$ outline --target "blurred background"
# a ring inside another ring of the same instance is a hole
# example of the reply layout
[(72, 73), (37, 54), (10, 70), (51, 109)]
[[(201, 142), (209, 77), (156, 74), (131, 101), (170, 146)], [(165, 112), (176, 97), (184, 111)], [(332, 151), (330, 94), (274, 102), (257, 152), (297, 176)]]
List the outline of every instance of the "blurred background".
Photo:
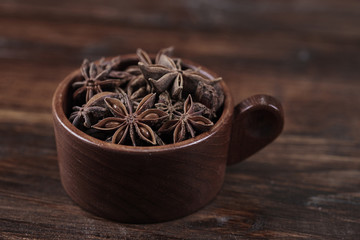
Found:
[[(138, 47), (154, 53), (163, 47), (174, 46), (176, 56), (191, 59), (217, 72), (230, 85), (236, 102), (256, 93), (269, 93), (285, 101), (288, 118), (298, 113), (297, 119), (288, 122), (287, 127), (296, 132), (296, 124), (307, 124), (306, 119), (294, 109), (287, 106), (302, 104), (310, 97), (314, 101), (303, 106), (308, 112), (321, 110), (324, 106), (313, 106), (314, 102), (319, 101), (323, 98), (333, 99), (333, 103), (337, 105), (336, 92), (329, 92), (329, 86), (338, 84), (345, 78), (349, 81), (356, 81), (360, 74), (360, 2), (356, 0), (272, 0), (221, 0), (146, 1), (142, 0), (123, 1), (113, 0), (65, 0), (61, 1), (25, 0), (1, 0), (0, 5), (0, 71), (2, 72), (0, 94), (1, 105), (10, 100), (13, 106), (24, 105), (23, 99), (14, 96), (26, 94), (34, 98), (31, 102), (36, 111), (50, 111), (50, 104), (49, 100), (58, 82), (68, 73), (79, 66), (84, 58), (94, 60), (101, 57), (135, 52)], [(21, 80), (26, 78), (33, 87), (14, 87)], [(350, 98), (358, 95), (350, 89), (337, 89), (337, 91), (349, 91)], [(324, 116), (324, 119), (318, 119), (320, 131), (324, 120), (330, 116)], [(4, 100), (2, 91), (12, 92)], [(49, 85), (50, 91), (37, 92)], [(313, 86), (310, 82), (317, 82)]]

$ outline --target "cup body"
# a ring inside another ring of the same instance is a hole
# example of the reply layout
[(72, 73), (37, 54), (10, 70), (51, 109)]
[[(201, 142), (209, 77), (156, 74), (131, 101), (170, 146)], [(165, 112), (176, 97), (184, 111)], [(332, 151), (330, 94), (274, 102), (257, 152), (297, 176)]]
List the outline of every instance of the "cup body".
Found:
[[(53, 97), (53, 118), (61, 180), (64, 188), (70, 197), (82, 208), (99, 216), (122, 222), (133, 223), (149, 223), (165, 221), (178, 218), (189, 214), (203, 207), (213, 199), (222, 187), (228, 156), (233, 114), (233, 102), (228, 89), (224, 82), (221, 83), (225, 94), (225, 100), (222, 114), (212, 129), (193, 138), (178, 143), (161, 146), (141, 147), (118, 145), (101, 141), (86, 134), (75, 127), (68, 120), (70, 92), (71, 83), (80, 76), (80, 71), (75, 71), (64, 79), (59, 85)], [(202, 66), (201, 69), (211, 76), (216, 77), (216, 75)], [(135, 58), (131, 55), (122, 57), (122, 61)]]

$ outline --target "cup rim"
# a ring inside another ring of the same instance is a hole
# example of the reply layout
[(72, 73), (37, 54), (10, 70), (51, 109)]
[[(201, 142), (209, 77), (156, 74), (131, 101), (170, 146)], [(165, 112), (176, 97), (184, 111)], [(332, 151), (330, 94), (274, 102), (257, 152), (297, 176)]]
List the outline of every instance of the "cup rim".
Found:
[[(225, 98), (224, 100), (223, 109), (220, 117), (211, 129), (194, 137), (175, 143), (167, 144), (159, 146), (136, 146), (115, 144), (98, 139), (89, 135), (75, 127), (69, 120), (65, 113), (63, 106), (65, 99), (69, 95), (64, 93), (66, 93), (70, 83), (72, 82), (74, 78), (81, 75), (80, 69), (77, 69), (66, 76), (58, 85), (54, 93), (52, 101), (52, 108), (53, 122), (57, 121), (66, 131), (82, 142), (86, 142), (91, 145), (105, 149), (115, 151), (125, 151), (129, 153), (143, 153), (166, 152), (170, 150), (175, 150), (185, 148), (205, 141), (220, 130), (222, 126), (228, 122), (228, 118), (232, 118), (233, 112), (233, 100), (229, 89), (223, 79), (220, 83), (223, 90)], [(204, 74), (215, 78), (219, 76), (217, 74), (203, 66), (186, 59), (182, 59), (182, 62), (191, 67), (200, 67), (200, 71)], [(138, 59), (135, 54), (127, 54), (123, 55), (120, 55), (122, 61), (137, 61)]]

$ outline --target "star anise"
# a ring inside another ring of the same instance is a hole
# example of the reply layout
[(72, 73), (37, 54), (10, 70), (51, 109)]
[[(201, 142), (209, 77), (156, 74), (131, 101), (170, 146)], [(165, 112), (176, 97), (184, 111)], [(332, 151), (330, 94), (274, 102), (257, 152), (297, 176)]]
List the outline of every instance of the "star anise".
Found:
[[(136, 52), (140, 62), (141, 62), (145, 65), (151, 65), (152, 63), (152, 61), (148, 54), (143, 50), (139, 48)], [(155, 60), (155, 64), (158, 64), (160, 59), (161, 54), (162, 55), (171, 56), (173, 52), (174, 48), (173, 46), (170, 47), (161, 49), (157, 54)]]
[(98, 64), (96, 65), (97, 67), (98, 72), (100, 72), (107, 69), (111, 69), (112, 70), (120, 65), (121, 61), (121, 57), (119, 56), (109, 59), (107, 59), (103, 57), (100, 59)]
[[(177, 98), (181, 98), (181, 92), (183, 83), (183, 79), (180, 72), (181, 68), (180, 65), (180, 61), (177, 60), (175, 61), (168, 56), (172, 54), (174, 47), (169, 47), (160, 50), (157, 54), (155, 60), (155, 64), (153, 64), (151, 59), (147, 53), (141, 49), (137, 49), (137, 54), (140, 61), (139, 66), (142, 72), (146, 79), (152, 82), (156, 92), (160, 93), (163, 92), (171, 86), (172, 86), (171, 92), (173, 97)], [(153, 70), (153, 72), (150, 71)]]
[(154, 59), (141, 49), (137, 50), (139, 63), (135, 65), (131, 62), (122, 62), (120, 57), (110, 58), (103, 58), (95, 62), (90, 62), (85, 59), (81, 67), (82, 76), (76, 77), (73, 85), (73, 111), (68, 118), (75, 126), (88, 134), (104, 141), (111, 141), (116, 144), (141, 145), (160, 145), (171, 142), (175, 143), (195, 136), (211, 128), (217, 119), (216, 115), (221, 113), (221, 109), (225, 98), (220, 82), (221, 78), (215, 78), (199, 68), (182, 62), (180, 58), (172, 58), (173, 47), (160, 49)]
[(107, 109), (99, 106), (89, 106), (83, 105), (82, 107), (79, 106), (75, 106), (72, 108), (74, 112), (70, 115), (69, 119), (72, 123), (72, 124), (78, 128), (81, 128), (81, 125), (86, 126), (84, 127), (90, 128), (92, 124), (91, 123), (91, 118), (94, 117), (99, 117), (103, 115), (107, 112)]
[(222, 79), (220, 78), (210, 79), (200, 73), (198, 69), (193, 69), (189, 68), (184, 70), (181, 65), (181, 61), (179, 59), (175, 60), (171, 58), (164, 54), (163, 55), (158, 56), (158, 60), (156, 64), (144, 64), (143, 62), (139, 62), (138, 64), (145, 78), (149, 80), (152, 84), (156, 92), (160, 93), (164, 91), (169, 89), (173, 98), (177, 99), (181, 99), (182, 92), (184, 88), (188, 94), (193, 94), (196, 90), (197, 86), (200, 82), (204, 85), (209, 85), (210, 87)]
[(171, 47), (164, 48), (160, 50), (157, 54), (155, 59), (155, 63), (158, 64), (160, 60), (160, 57), (163, 55), (167, 55), (165, 56), (171, 57), (172, 54), (174, 50), (174, 47), (173, 46), (169, 46)]
[(194, 102), (194, 111), (197, 112), (201, 112), (203, 116), (211, 120), (216, 118), (216, 116), (217, 116), (215, 111), (209, 108), (203, 104), (199, 102)]
[(202, 103), (214, 112), (215, 112), (223, 105), (224, 99), (224, 95), (222, 91), (220, 88), (219, 84), (210, 85), (203, 82), (198, 82), (198, 84), (194, 93), (194, 94), (196, 101), (198, 101)]
[(128, 67), (125, 70), (125, 72), (132, 74), (133, 76), (137, 76), (142, 74), (141, 70), (140, 70), (139, 66), (135, 65), (132, 65)]
[(158, 144), (156, 135), (150, 126), (154, 126), (160, 123), (167, 118), (167, 114), (161, 110), (155, 109), (150, 109), (154, 104), (156, 95), (152, 93), (144, 97), (137, 107), (135, 111), (133, 111), (132, 103), (126, 95), (124, 105), (120, 100), (113, 98), (105, 98), (105, 103), (113, 115), (113, 117), (109, 117), (102, 120), (92, 127), (101, 130), (116, 130), (112, 137), (112, 142), (118, 144), (122, 144), (126, 143), (127, 138), (130, 137), (133, 146), (136, 146), (137, 139), (141, 139), (145, 142), (154, 145)]
[(158, 93), (164, 92), (165, 90), (170, 89), (172, 97), (179, 99), (181, 96), (183, 85), (183, 75), (181, 69), (178, 69), (178, 67), (172, 59), (165, 55), (160, 55), (158, 64), (145, 65), (143, 62), (139, 62), (138, 64), (145, 78), (151, 82), (154, 87), (155, 91)]
[(140, 75), (131, 79), (127, 86), (127, 93), (131, 101), (136, 102), (140, 102), (141, 99), (145, 96), (150, 93), (151, 89), (150, 85), (149, 85), (148, 81), (146, 81), (142, 75)]
[(75, 98), (79, 97), (82, 93), (86, 91), (86, 98), (85, 96), (86, 103), (93, 96), (97, 93), (102, 92), (104, 87), (114, 87), (120, 85), (120, 79), (112, 79), (107, 77), (110, 72), (112, 68), (107, 68), (99, 72), (100, 67), (99, 69), (94, 62), (89, 62), (86, 58), (82, 64), (81, 71), (82, 75), (85, 79), (83, 80), (72, 83), (72, 87), (77, 90), (73, 93), (73, 97)]
[(140, 62), (141, 62), (145, 65), (151, 65), (152, 63), (152, 61), (148, 54), (143, 50), (139, 48), (140, 49), (137, 49), (136, 53), (138, 57)]
[(166, 91), (159, 95), (159, 98), (158, 103), (155, 103), (155, 107), (165, 112), (169, 115), (169, 120), (172, 120), (175, 113), (180, 114), (180, 113), (183, 108), (183, 104), (185, 104), (181, 101), (176, 101), (172, 100), (168, 92)]
[(119, 98), (121, 99), (123, 95), (121, 95), (117, 93), (109, 92), (103, 92), (93, 96), (87, 103), (80, 107), (81, 106), (75, 106), (71, 109), (74, 111), (70, 114), (69, 119), (72, 123), (72, 124), (78, 128), (82, 128), (82, 126), (89, 128), (91, 127), (92, 123), (97, 120), (104, 117), (108, 112), (108, 111), (105, 104), (104, 103), (104, 99), (107, 97)]
[(172, 120), (165, 122), (159, 130), (160, 133), (168, 133), (173, 132), (173, 142), (176, 143), (186, 139), (189, 133), (191, 137), (195, 137), (196, 134), (209, 130), (213, 126), (213, 122), (201, 115), (201, 111), (196, 112), (194, 109), (194, 104), (191, 95), (188, 96), (184, 104), (183, 113)]

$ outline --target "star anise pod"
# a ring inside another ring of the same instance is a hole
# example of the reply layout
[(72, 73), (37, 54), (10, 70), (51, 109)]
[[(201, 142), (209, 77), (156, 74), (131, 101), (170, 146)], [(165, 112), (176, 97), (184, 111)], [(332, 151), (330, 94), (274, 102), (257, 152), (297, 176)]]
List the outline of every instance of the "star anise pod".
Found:
[(110, 60), (103, 58), (100, 59), (99, 64), (97, 64), (98, 69), (103, 70), (110, 69), (110, 70), (107, 76), (108, 79), (116, 79), (118, 80), (114, 86), (114, 87), (116, 91), (119, 87), (120, 88), (126, 84), (132, 79), (138, 75), (142, 73), (141, 72), (138, 66), (130, 66), (123, 71), (116, 69), (120, 66), (121, 60), (120, 56), (113, 58)]
[(86, 126), (84, 127), (90, 128), (92, 124), (91, 123), (91, 118), (92, 116), (97, 117), (101, 116), (107, 112), (107, 109), (102, 107), (96, 106), (89, 106), (83, 105), (82, 107), (78, 106), (75, 106), (72, 108), (74, 112), (72, 112), (69, 118), (73, 125), (77, 127), (77, 128), (81, 128), (81, 125)]
[[(70, 114), (69, 119), (72, 123), (72, 124), (78, 128), (82, 128), (82, 125), (88, 128), (92, 127), (91, 126), (92, 118), (95, 118), (103, 116), (107, 111), (106, 107), (104, 106), (98, 106), (95, 104), (99, 102), (98, 100), (101, 94), (106, 94), (107, 96), (110, 95), (104, 92), (103, 93), (97, 94), (91, 98), (88, 102), (80, 107), (81, 106), (75, 106), (71, 109), (74, 111)], [(104, 99), (100, 99), (100, 101), (103, 100)], [(112, 94), (114, 93), (109, 93)]]
[(98, 64), (96, 64), (96, 65), (98, 72), (100, 72), (104, 70), (110, 69), (110, 70), (107, 76), (109, 78), (113, 78), (121, 80), (130, 80), (134, 75), (138, 75), (142, 73), (137, 65), (130, 66), (123, 71), (117, 70), (121, 62), (121, 58), (122, 57), (118, 56), (109, 60), (105, 58), (104, 57), (100, 59)]
[(131, 101), (136, 102), (140, 102), (141, 99), (145, 96), (151, 92), (151, 88), (148, 82), (149, 81), (146, 81), (142, 75), (138, 75), (140, 76), (135, 77), (131, 80), (130, 81), (127, 86), (127, 93)]
[(184, 82), (183, 93), (186, 94), (191, 94), (194, 98), (194, 100), (203, 104), (215, 113), (223, 104), (224, 100), (224, 96), (222, 88), (219, 82), (223, 79), (221, 77), (217, 78), (212, 78), (214, 77), (204, 75), (199, 67), (194, 69), (190, 69), (184, 70), (191, 72), (191, 77), (187, 78)]
[(134, 75), (128, 72), (124, 71), (110, 71), (107, 76), (107, 78), (112, 79), (110, 78), (122, 80), (118, 82), (121, 83), (118, 86), (122, 85), (126, 83), (132, 79), (133, 77), (134, 79)]
[(173, 55), (174, 48), (173, 46), (169, 46), (171, 47), (164, 48), (160, 50), (157, 54), (155, 59), (155, 63), (158, 64), (160, 60), (160, 57), (163, 55), (167, 55), (165, 56), (171, 57), (172, 53)]
[(214, 85), (207, 84), (203, 82), (198, 82), (198, 84), (194, 94), (196, 101), (198, 101), (202, 103), (214, 112), (215, 112), (223, 105), (224, 99), (224, 95), (222, 90), (220, 90), (220, 86), (217, 85), (219, 84), (212, 86)]
[(125, 70), (125, 72), (129, 73), (134, 76), (137, 76), (142, 74), (142, 73), (138, 65), (132, 65), (128, 67)]
[(181, 101), (176, 101), (172, 100), (168, 92), (166, 91), (159, 95), (159, 98), (158, 103), (155, 103), (155, 107), (165, 112), (169, 115), (169, 120), (172, 120), (175, 113), (180, 114), (180, 113), (183, 108), (183, 104), (185, 104)]
[(178, 67), (172, 59), (165, 55), (161, 55), (160, 59), (158, 64), (145, 65), (140, 61), (138, 64), (145, 78), (151, 82), (154, 88), (157, 93), (165, 92), (164, 91), (169, 89), (173, 98), (179, 99), (181, 96), (183, 85), (183, 73)]
[[(145, 65), (151, 65), (152, 63), (152, 61), (148, 54), (143, 50), (139, 48), (136, 52), (140, 62), (141, 62)], [(171, 47), (161, 49), (157, 54), (155, 60), (155, 64), (158, 64), (160, 59), (161, 54), (162, 55), (171, 56), (173, 52), (174, 48), (173, 46), (169, 46)]]
[(163, 92), (171, 86), (171, 93), (174, 98), (180, 99), (182, 90), (183, 80), (182, 76), (181, 71), (180, 61), (175, 61), (168, 56), (173, 52), (173, 47), (168, 47), (170, 48), (161, 49), (156, 56), (155, 60), (155, 64), (152, 63), (151, 59), (147, 53), (141, 49), (137, 49), (137, 53), (139, 60), (140, 60), (138, 64), (144, 76), (147, 80), (151, 82), (154, 87), (156, 92), (159, 93)]
[[(220, 82), (221, 78), (214, 78), (205, 71), (182, 62), (180, 58), (171, 58), (173, 47), (160, 49), (155, 58), (151, 58), (145, 51), (138, 49), (137, 54), (140, 62), (136, 65), (129, 63), (122, 63), (120, 57), (111, 58), (103, 58), (95, 62), (84, 61), (81, 67), (81, 76), (77, 77), (73, 85), (73, 111), (68, 118), (73, 124), (86, 133), (99, 139), (119, 144), (140, 145), (161, 145), (165, 142), (178, 142), (197, 135), (211, 128), (217, 119), (215, 114), (219, 114), (225, 98)], [(187, 97), (185, 104), (183, 99)]]
[(119, 85), (119, 79), (112, 79), (107, 77), (110, 72), (112, 68), (108, 68), (99, 72), (97, 65), (93, 62), (89, 62), (86, 58), (82, 64), (81, 71), (82, 75), (84, 78), (84, 80), (78, 81), (73, 83), (72, 86), (74, 89), (78, 89), (73, 93), (73, 98), (78, 98), (82, 93), (86, 92), (86, 98), (85, 96), (86, 103), (93, 96), (97, 93), (102, 92), (104, 87), (112, 88)]
[(163, 54), (158, 57), (159, 59), (156, 64), (143, 64), (143, 62), (139, 62), (138, 64), (145, 78), (149, 80), (152, 84), (156, 92), (160, 93), (164, 91), (169, 89), (173, 98), (177, 99), (181, 99), (182, 92), (185, 87), (186, 93), (193, 94), (196, 90), (197, 86), (200, 81), (203, 85), (207, 85), (211, 86), (221, 80), (221, 78), (214, 79), (210, 79), (203, 75), (196, 69), (192, 69), (190, 68), (183, 70), (181, 66), (181, 61), (172, 59)]
[(136, 53), (138, 57), (140, 62), (141, 62), (145, 65), (151, 65), (152, 63), (152, 61), (148, 54), (143, 50), (139, 48), (140, 49), (137, 49)]
[(87, 103), (80, 107), (81, 106), (75, 106), (71, 109), (74, 111), (70, 114), (69, 119), (72, 123), (72, 124), (78, 128), (82, 128), (82, 126), (89, 128), (91, 127), (92, 123), (97, 120), (104, 117), (108, 112), (108, 110), (103, 100), (107, 97), (119, 98), (120, 99), (122, 98), (123, 94), (116, 93), (110, 92), (103, 92), (93, 96)]
[(213, 122), (201, 115), (200, 111), (196, 112), (194, 109), (194, 104), (191, 95), (188, 96), (184, 104), (183, 113), (174, 119), (168, 121), (164, 123), (158, 131), (161, 133), (169, 133), (173, 132), (173, 142), (176, 143), (186, 139), (189, 134), (192, 138), (198, 133), (204, 132), (208, 130), (213, 126)]
[(201, 112), (202, 116), (203, 116), (211, 120), (216, 118), (216, 116), (217, 116), (215, 111), (209, 108), (203, 104), (199, 102), (194, 102), (194, 111), (197, 112)]
[(120, 100), (113, 98), (105, 98), (105, 102), (109, 109), (113, 115), (113, 117), (109, 117), (102, 120), (97, 123), (93, 127), (100, 130), (116, 130), (112, 137), (112, 142), (118, 144), (124, 144), (129, 136), (134, 147), (138, 139), (140, 139), (149, 144), (156, 145), (157, 143), (157, 139), (156, 135), (150, 126), (154, 126), (160, 123), (167, 118), (167, 114), (161, 110), (155, 109), (149, 109), (154, 105), (156, 94), (149, 94), (144, 97), (134, 112), (133, 109), (132, 104), (128, 97), (125, 97), (125, 105)]
[(98, 72), (100, 72), (107, 69), (111, 69), (112, 70), (120, 65), (121, 61), (121, 57), (119, 56), (115, 57), (110, 59), (110, 60), (103, 57), (100, 59), (98, 64), (96, 65), (97, 67)]

